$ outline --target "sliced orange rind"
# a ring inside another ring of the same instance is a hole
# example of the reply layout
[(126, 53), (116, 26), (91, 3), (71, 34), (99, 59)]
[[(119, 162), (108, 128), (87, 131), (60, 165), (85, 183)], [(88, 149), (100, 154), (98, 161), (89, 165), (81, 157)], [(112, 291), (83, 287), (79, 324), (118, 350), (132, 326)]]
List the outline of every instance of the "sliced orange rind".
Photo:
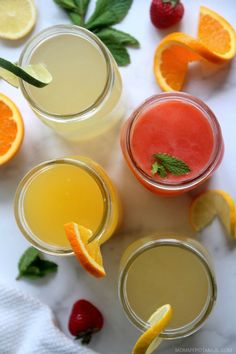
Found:
[(92, 242), (88, 242), (92, 235), (92, 231), (88, 229), (83, 226), (73, 222), (71, 222), (64, 225), (65, 232), (68, 239), (77, 259), (85, 270), (92, 275), (99, 278), (106, 276), (105, 270), (103, 266), (103, 262), (99, 244), (98, 240), (93, 240)]
[(170, 321), (173, 313), (171, 305), (166, 304), (155, 311), (149, 319), (150, 327), (140, 336), (132, 350), (132, 354), (150, 354), (154, 352), (160, 345), (162, 340), (159, 335), (166, 328)]
[(224, 191), (220, 190), (210, 190), (201, 194), (194, 199), (190, 207), (190, 222), (192, 226), (195, 231), (200, 231), (208, 225), (213, 221), (215, 217), (219, 217), (220, 220), (226, 231), (228, 235), (235, 239), (236, 235), (236, 209), (235, 202), (229, 194)]
[(22, 143), (24, 135), (24, 125), (23, 120), (21, 114), (16, 106), (6, 95), (0, 94), (0, 165), (4, 164), (13, 158), (18, 151)]
[(200, 9), (200, 14), (198, 30), (198, 39), (194, 38), (182, 32), (176, 32), (166, 36), (160, 43), (156, 49), (154, 59), (154, 73), (157, 81), (163, 91), (177, 91), (181, 90), (184, 84), (188, 68), (188, 63), (195, 61), (205, 61), (214, 64), (222, 64), (232, 59), (236, 53), (236, 36), (234, 28), (222, 17), (213, 11), (203, 6)]

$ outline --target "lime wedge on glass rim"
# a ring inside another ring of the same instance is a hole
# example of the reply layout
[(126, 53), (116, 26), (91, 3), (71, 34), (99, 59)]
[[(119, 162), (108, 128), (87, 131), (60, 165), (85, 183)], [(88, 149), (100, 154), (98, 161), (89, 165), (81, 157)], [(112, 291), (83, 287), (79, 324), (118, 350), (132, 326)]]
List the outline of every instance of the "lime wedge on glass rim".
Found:
[(0, 78), (6, 81), (10, 84), (15, 87), (19, 87), (19, 78), (26, 82), (36, 87), (40, 88), (44, 87), (49, 84), (52, 80), (52, 76), (43, 64), (39, 64), (29, 65), (24, 68), (19, 67), (17, 64), (14, 64), (7, 60), (0, 57)]

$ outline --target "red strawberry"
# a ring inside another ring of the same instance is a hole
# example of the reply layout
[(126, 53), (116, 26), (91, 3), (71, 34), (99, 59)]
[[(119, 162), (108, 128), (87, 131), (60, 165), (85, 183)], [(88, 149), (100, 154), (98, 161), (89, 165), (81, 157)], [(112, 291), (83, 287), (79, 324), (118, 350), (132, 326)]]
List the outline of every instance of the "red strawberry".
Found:
[(150, 10), (150, 14), (151, 20), (154, 26), (160, 29), (162, 29), (170, 27), (178, 23), (182, 18), (184, 13), (184, 9), (183, 4), (179, 1), (181, 0), (153, 0), (151, 4)]
[(70, 316), (68, 326), (70, 333), (78, 339), (82, 339), (82, 344), (87, 344), (90, 342), (92, 334), (102, 329), (104, 321), (103, 317), (101, 313), (93, 304), (86, 300), (78, 300), (73, 306)]

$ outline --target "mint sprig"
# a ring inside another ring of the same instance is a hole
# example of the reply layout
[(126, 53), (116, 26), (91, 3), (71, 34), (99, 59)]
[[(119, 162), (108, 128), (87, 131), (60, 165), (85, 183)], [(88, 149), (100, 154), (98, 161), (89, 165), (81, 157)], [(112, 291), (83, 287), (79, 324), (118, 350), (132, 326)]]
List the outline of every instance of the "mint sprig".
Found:
[(18, 280), (24, 277), (26, 278), (33, 279), (38, 279), (43, 277), (49, 274), (50, 273), (54, 273), (56, 272), (58, 267), (56, 263), (46, 260), (42, 259), (41, 256), (40, 252), (33, 247), (29, 247), (20, 258), (18, 265), (19, 274), (16, 279)]
[(191, 170), (189, 166), (183, 161), (177, 158), (165, 153), (158, 153), (153, 155), (155, 161), (152, 165), (152, 167), (151, 171), (153, 175), (158, 174), (161, 178), (165, 178), (168, 176), (168, 172), (169, 173), (173, 175), (183, 175), (188, 174)]
[(119, 66), (124, 66), (130, 64), (130, 57), (126, 47), (128, 46), (139, 47), (139, 43), (137, 39), (125, 32), (116, 29), (111, 26), (121, 22), (127, 14), (132, 4), (133, 0), (97, 0), (95, 9), (93, 13), (87, 21), (85, 21), (86, 15), (90, 0), (54, 0), (57, 4), (65, 10), (73, 23), (88, 29), (97, 35), (110, 51)]

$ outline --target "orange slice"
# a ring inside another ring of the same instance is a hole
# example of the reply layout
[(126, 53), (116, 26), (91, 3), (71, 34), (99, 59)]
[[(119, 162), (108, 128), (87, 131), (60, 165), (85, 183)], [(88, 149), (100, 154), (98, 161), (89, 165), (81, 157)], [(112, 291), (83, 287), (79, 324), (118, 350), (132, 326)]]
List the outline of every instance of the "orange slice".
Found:
[(0, 94), (0, 166), (13, 158), (13, 157), (18, 151), (20, 147), (23, 140), (24, 132), (24, 125), (21, 114), (16, 106), (9, 98), (2, 94)]
[(76, 257), (84, 269), (92, 275), (96, 277), (104, 277), (106, 274), (104, 269), (103, 264), (102, 256), (100, 250), (100, 245), (97, 239), (92, 241), (93, 242), (88, 242), (92, 235), (92, 231), (82, 226), (72, 222), (71, 222), (64, 225), (66, 235), (69, 241), (74, 252)]
[(221, 190), (210, 190), (201, 194), (197, 197), (193, 201), (190, 208), (190, 222), (192, 226), (195, 231), (201, 231), (205, 227), (212, 222), (215, 217), (219, 217), (219, 218), (227, 233), (229, 235), (235, 239), (236, 233), (236, 207), (234, 201), (231, 196), (227, 193)]
[(206, 61), (215, 64), (221, 64), (233, 58), (236, 53), (236, 37), (234, 29), (225, 19), (216, 13), (205, 7), (201, 7), (198, 31), (198, 38), (196, 39), (184, 33), (178, 32), (167, 35), (160, 43), (156, 49), (154, 60), (154, 73), (157, 81), (163, 91), (178, 91), (182, 89), (188, 69), (188, 64), (193, 61)]
[(200, 16), (198, 30), (198, 37), (204, 44), (209, 50), (224, 60), (230, 60), (235, 56), (236, 52), (236, 36), (235, 29), (220, 15), (206, 7), (201, 6), (200, 11)]

